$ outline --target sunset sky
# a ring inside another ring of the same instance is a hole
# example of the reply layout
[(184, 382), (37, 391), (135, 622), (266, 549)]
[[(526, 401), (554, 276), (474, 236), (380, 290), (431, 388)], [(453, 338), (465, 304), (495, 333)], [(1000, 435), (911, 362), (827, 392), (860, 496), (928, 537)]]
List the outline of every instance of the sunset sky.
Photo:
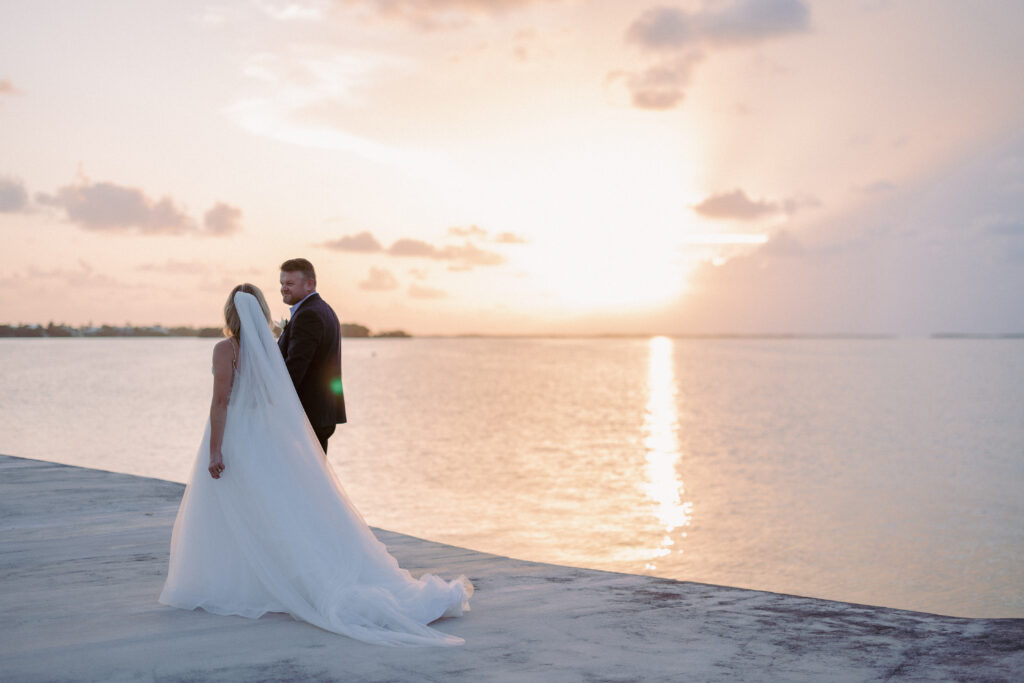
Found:
[(0, 11), (0, 323), (218, 324), (226, 293), (238, 282), (251, 281), (265, 290), (276, 318), (287, 314), (276, 287), (279, 263), (303, 255), (317, 266), (320, 291), (346, 321), (421, 334), (732, 333), (879, 333), (916, 335), (942, 331), (1024, 332), (1024, 3), (1017, 0), (702, 0), (660, 3), (620, 0), (335, 0), (199, 2), (3, 0)]

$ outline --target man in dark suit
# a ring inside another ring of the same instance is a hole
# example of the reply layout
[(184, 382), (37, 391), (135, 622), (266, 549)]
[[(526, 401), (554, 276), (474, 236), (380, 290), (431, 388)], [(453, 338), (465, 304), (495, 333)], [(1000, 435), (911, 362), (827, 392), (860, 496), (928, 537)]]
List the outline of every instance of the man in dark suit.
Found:
[(336, 424), (346, 423), (346, 417), (341, 378), (341, 338), (339, 321), (333, 310), (316, 292), (316, 278), (314, 268), (308, 260), (299, 258), (285, 261), (281, 266), (280, 281), (283, 301), (291, 306), (291, 316), (278, 341), (287, 368), (309, 421), (326, 454), (328, 438), (334, 433)]

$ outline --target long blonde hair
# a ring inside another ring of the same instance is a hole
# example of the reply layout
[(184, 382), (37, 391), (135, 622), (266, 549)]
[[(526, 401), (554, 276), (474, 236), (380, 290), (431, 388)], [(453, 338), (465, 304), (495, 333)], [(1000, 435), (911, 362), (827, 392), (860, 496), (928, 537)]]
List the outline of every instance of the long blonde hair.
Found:
[(257, 300), (264, 314), (269, 325), (274, 328), (270, 311), (263, 294), (259, 288), (249, 283), (243, 283), (234, 287), (228, 297), (224, 307), (225, 326), (223, 331), (226, 336), (238, 340), (240, 336), (240, 320), (234, 302), (234, 295), (240, 291), (253, 295)]

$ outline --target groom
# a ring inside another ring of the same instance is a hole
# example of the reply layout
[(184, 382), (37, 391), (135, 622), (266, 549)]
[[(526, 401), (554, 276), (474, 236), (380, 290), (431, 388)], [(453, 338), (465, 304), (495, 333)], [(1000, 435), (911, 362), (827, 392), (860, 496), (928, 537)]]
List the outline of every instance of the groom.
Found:
[(316, 292), (316, 278), (313, 266), (307, 259), (298, 258), (285, 261), (280, 267), (280, 282), (283, 301), (291, 307), (290, 321), (286, 325), (278, 341), (287, 368), (309, 421), (326, 454), (328, 438), (335, 432), (335, 425), (347, 422), (341, 381), (340, 328), (338, 318), (330, 306)]

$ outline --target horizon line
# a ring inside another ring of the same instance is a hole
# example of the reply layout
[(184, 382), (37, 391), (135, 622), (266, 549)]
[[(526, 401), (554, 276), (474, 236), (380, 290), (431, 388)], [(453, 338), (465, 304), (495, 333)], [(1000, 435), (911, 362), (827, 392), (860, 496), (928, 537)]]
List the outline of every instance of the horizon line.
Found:
[[(484, 338), (589, 339), (648, 339), (656, 337), (679, 339), (858, 339), (869, 340), (892, 339), (1019, 339), (1024, 338), (1024, 331), (1012, 332), (984, 332), (942, 331), (916, 334), (869, 332), (705, 332), (642, 332), (630, 333), (612, 332), (580, 333), (564, 332), (537, 332), (521, 333), (509, 332), (487, 333), (470, 332), (419, 334), (402, 330), (409, 338), (462, 339)], [(84, 330), (96, 330), (106, 327), (118, 329), (160, 330), (167, 331), (178, 328), (184, 328), (196, 331), (222, 329), (222, 326), (200, 326), (182, 325), (166, 326), (161, 324), (147, 325), (112, 325), (108, 324), (73, 326), (62, 323), (54, 326), (80, 332)], [(161, 335), (141, 335), (105, 336), (79, 334), (70, 337), (56, 336), (0, 336), (0, 338), (150, 338), (160, 338)], [(0, 327), (16, 329), (23, 327), (45, 330), (48, 325), (19, 323), (0, 323)], [(349, 336), (344, 339), (375, 338), (404, 338), (389, 336), (383, 332), (366, 336)], [(193, 338), (191, 335), (168, 334), (163, 337)], [(359, 323), (343, 322), (342, 324), (370, 329)]]

